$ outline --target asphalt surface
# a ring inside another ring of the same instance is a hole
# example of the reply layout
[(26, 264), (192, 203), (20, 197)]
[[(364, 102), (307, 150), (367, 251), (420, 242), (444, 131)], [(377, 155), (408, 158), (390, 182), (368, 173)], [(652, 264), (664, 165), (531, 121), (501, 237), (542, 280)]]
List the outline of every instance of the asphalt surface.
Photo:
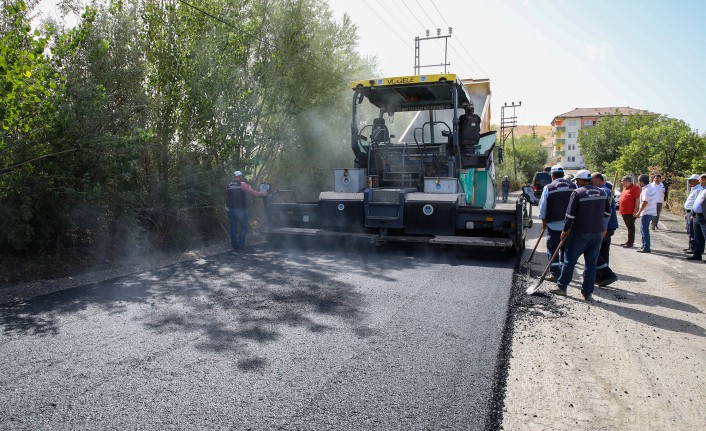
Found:
[(255, 429), (318, 430), (401, 429), (450, 429), (479, 430), (493, 428), (493, 397), (497, 398), (497, 371), (512, 284), (515, 260), (506, 256), (471, 255), (451, 249), (404, 248), (392, 247), (381, 250), (370, 247), (342, 250), (337, 247), (278, 249), (260, 246), (245, 254), (221, 253), (133, 275), (0, 304), (0, 429)]

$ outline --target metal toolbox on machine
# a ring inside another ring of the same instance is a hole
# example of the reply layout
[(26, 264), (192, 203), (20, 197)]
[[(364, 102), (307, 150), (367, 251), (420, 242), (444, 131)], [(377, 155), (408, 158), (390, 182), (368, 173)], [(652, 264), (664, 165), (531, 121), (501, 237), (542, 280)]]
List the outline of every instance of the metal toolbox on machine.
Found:
[(358, 193), (362, 191), (366, 188), (366, 169), (359, 169), (354, 168), (350, 169), (335, 169), (335, 175), (334, 192), (339, 193)]
[(457, 178), (447, 177), (428, 177), (424, 179), (424, 193), (458, 193), (459, 185)]

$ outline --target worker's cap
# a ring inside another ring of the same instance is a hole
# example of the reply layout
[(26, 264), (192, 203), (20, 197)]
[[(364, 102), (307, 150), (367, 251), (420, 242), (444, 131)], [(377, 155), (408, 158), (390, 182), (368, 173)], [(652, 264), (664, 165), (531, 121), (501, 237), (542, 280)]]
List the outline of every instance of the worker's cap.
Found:
[(474, 107), (474, 105), (472, 101), (466, 101), (462, 102), (461, 106), (464, 108), (470, 107)]
[[(507, 175), (502, 178), (507, 179), (509, 178)], [(698, 178), (697, 177), (697, 179), (698, 179)]]
[(590, 171), (583, 169), (584, 170), (579, 170), (576, 174), (574, 179), (578, 179), (589, 180), (591, 179), (591, 175)]
[(699, 175), (697, 174), (692, 174), (691, 176), (687, 178), (687, 181), (692, 180), (697, 180), (698, 182), (699, 178)]
[(558, 165), (553, 165), (550, 170), (552, 172), (563, 172), (564, 170), (564, 168), (560, 165), (556, 164)]
[(243, 176), (243, 173), (241, 171), (237, 170), (236, 170), (233, 175), (235, 177)]

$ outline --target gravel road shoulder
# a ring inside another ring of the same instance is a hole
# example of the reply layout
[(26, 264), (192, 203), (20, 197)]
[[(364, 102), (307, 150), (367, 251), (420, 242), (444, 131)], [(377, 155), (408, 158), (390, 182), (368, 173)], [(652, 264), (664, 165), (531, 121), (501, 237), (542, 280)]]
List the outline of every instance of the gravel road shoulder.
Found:
[[(539, 295), (522, 299), (515, 322), (501, 430), (635, 430), (658, 429), (683, 430), (706, 429), (706, 284), (704, 278), (706, 263), (687, 261), (682, 251), (687, 241), (682, 218), (666, 213), (660, 221), (660, 229), (652, 234), (652, 254), (636, 254), (636, 248), (624, 249), (618, 245), (626, 240), (626, 232), (622, 224), (613, 239), (611, 250), (611, 266), (621, 279), (609, 287), (595, 289), (593, 303), (584, 302), (580, 294), (580, 265), (569, 288), (568, 298), (556, 297), (547, 293), (552, 283), (544, 282)], [(525, 278), (526, 286), (538, 279), (547, 262), (543, 240), (534, 258), (530, 277)], [(524, 261), (537, 240), (540, 223), (534, 223)]]

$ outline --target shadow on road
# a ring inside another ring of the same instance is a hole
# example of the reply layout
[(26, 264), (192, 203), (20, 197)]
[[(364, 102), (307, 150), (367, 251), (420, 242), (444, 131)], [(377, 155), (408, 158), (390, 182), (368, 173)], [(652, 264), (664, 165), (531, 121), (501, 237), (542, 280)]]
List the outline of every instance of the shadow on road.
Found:
[[(346, 279), (369, 278), (372, 284), (377, 281), (395, 281), (395, 271), (423, 266), (431, 262), (453, 265), (473, 265), (476, 255), (456, 250), (429, 249), (425, 247), (387, 247), (383, 250), (370, 246), (347, 248), (322, 246), (313, 251), (304, 246), (284, 249), (261, 246), (246, 253), (227, 252), (150, 271), (52, 293), (11, 304), (0, 304), (0, 326), (6, 337), (25, 335), (53, 336), (60, 333), (62, 325), (81, 319), (90, 320), (93, 314), (109, 315), (137, 322), (154, 336), (180, 334), (193, 341), (193, 348), (218, 354), (239, 355), (238, 366), (242, 371), (256, 371), (267, 367), (267, 358), (256, 355), (254, 346), (274, 343), (281, 339), (283, 331), (298, 327), (316, 335), (347, 327), (358, 339), (376, 335), (376, 330), (366, 324), (366, 298), (359, 288)], [(487, 267), (512, 265), (511, 259), (504, 257), (475, 263)]]

